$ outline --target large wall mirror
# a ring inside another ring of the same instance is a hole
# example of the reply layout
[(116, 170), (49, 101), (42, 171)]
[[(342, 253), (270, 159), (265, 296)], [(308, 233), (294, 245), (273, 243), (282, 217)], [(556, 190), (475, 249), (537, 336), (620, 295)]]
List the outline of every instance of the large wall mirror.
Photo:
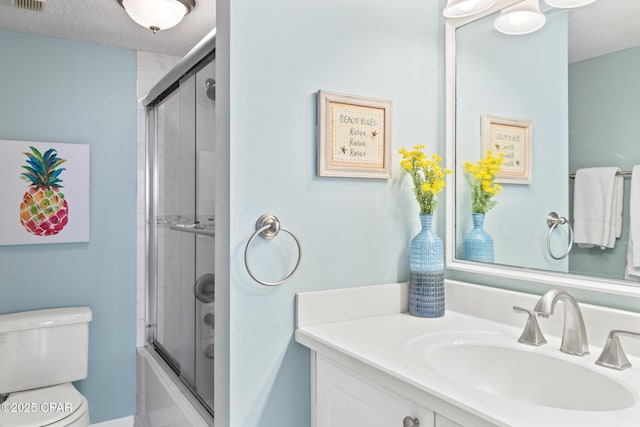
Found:
[[(547, 217), (552, 211), (573, 222), (575, 170), (582, 168), (612, 166), (628, 172), (640, 161), (640, 6), (639, 0), (602, 0), (576, 9), (557, 9), (546, 7), (544, 1), (540, 1), (546, 21), (543, 27), (532, 33), (521, 35), (507, 35), (496, 30), (493, 23), (503, 8), (519, 2), (511, 0), (499, 1), (483, 16), (447, 21), (447, 161), (454, 174), (447, 196), (447, 266), (452, 269), (536, 280), (636, 296), (640, 296), (640, 278), (626, 275), (629, 222), (630, 177), (623, 178), (623, 221), (621, 234), (612, 249), (588, 248), (574, 245), (567, 257), (562, 257), (569, 245), (569, 230), (566, 224), (558, 225), (549, 239)], [(484, 156), (483, 137), (490, 148), (494, 140), (482, 135), (491, 126), (500, 126), (515, 120), (514, 136), (525, 137), (524, 130), (530, 131), (528, 166), (528, 178), (502, 183), (503, 191), (495, 198), (497, 205), (486, 214), (484, 228), (494, 240), (494, 259), (492, 263), (470, 262), (463, 250), (463, 237), (472, 229), (471, 190), (462, 165), (466, 161), (474, 162)]]

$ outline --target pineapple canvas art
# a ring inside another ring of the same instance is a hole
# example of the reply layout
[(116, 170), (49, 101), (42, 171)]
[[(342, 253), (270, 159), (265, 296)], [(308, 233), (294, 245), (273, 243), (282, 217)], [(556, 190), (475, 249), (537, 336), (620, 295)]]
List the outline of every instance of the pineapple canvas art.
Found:
[(0, 189), (4, 203), (0, 205), (0, 244), (5, 245), (51, 243), (85, 242), (89, 241), (89, 145), (83, 144), (49, 143), (0, 140), (0, 155), (9, 167), (0, 169), (0, 180), (8, 184)]
[(67, 160), (58, 158), (57, 152), (54, 148), (50, 148), (43, 154), (36, 148), (30, 145), (31, 152), (22, 153), (27, 157), (27, 164), (21, 167), (26, 170), (21, 175), (24, 180), (30, 183), (29, 189), (24, 195), (20, 207), (20, 222), (28, 232), (40, 236), (56, 235), (63, 229), (68, 222), (68, 204), (61, 190), (63, 181), (60, 176), (65, 169), (60, 166)]

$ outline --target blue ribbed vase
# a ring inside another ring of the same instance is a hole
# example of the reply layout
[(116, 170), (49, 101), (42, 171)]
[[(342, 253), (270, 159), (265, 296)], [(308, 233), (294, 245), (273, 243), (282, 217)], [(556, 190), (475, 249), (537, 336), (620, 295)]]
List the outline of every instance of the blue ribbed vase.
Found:
[(445, 309), (444, 276), (444, 253), (442, 240), (432, 231), (433, 214), (420, 214), (422, 229), (411, 241), (410, 250), (410, 273), (409, 310), (410, 314), (421, 317), (444, 317)]
[(463, 259), (473, 261), (492, 263), (494, 262), (494, 243), (492, 237), (483, 229), (483, 225), (485, 217), (485, 213), (472, 213), (473, 229), (464, 237), (463, 246)]

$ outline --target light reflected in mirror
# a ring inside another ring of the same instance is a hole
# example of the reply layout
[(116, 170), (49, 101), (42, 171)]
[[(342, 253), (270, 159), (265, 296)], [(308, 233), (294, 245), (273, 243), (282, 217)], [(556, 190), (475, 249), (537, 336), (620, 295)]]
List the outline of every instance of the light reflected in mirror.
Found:
[[(573, 181), (569, 175), (581, 168), (612, 166), (627, 171), (640, 162), (640, 127), (638, 123), (640, 110), (640, 33), (637, 22), (640, 11), (638, 0), (612, 0), (599, 2), (574, 10), (547, 9), (545, 26), (532, 34), (516, 36), (499, 33), (493, 26), (498, 12), (457, 28), (455, 35), (456, 62), (455, 153), (456, 176), (455, 243), (455, 259), (468, 259), (463, 250), (463, 238), (472, 228), (470, 187), (462, 167), (465, 161), (475, 162), (486, 154), (482, 148), (481, 117), (485, 115), (531, 122), (530, 183), (502, 183), (503, 191), (495, 198), (497, 205), (486, 214), (484, 228), (494, 240), (494, 264), (555, 272), (562, 272), (624, 280), (629, 236), (629, 213), (630, 177), (624, 178), (622, 232), (613, 249), (587, 248), (574, 245), (567, 257), (556, 259), (547, 251), (548, 213), (555, 212), (573, 222)], [(551, 235), (550, 245), (553, 255), (564, 254), (568, 249), (569, 231), (566, 224), (559, 224)], [(601, 48), (595, 44), (615, 32), (626, 35)]]

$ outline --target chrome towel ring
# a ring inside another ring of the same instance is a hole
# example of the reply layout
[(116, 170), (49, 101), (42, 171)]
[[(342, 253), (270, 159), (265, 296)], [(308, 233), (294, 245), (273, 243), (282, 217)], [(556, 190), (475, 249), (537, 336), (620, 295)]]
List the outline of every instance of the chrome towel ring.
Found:
[[(573, 230), (571, 225), (569, 221), (564, 217), (559, 217), (556, 212), (550, 212), (547, 217), (547, 224), (549, 228), (547, 235), (547, 250), (550, 256), (555, 260), (560, 260), (568, 256), (573, 246), (574, 241), (573, 236)], [(569, 243), (567, 251), (563, 255), (559, 256), (555, 256), (552, 252), (551, 247), (551, 236), (555, 228), (560, 224), (565, 224), (568, 226), (569, 234)]]
[[(288, 229), (281, 226), (279, 220), (274, 215), (268, 214), (263, 214), (257, 221), (255, 226), (256, 230), (249, 239), (246, 245), (244, 253), (244, 260), (247, 271), (253, 280), (265, 286), (275, 286), (280, 285), (288, 280), (297, 270), (300, 264), (302, 253), (301, 244), (295, 235)], [(295, 240), (298, 250), (298, 258), (292, 271), (287, 276), (280, 280), (272, 282), (264, 281), (257, 278), (250, 269), (248, 262), (248, 257), (249, 247), (255, 237), (259, 236), (267, 240), (273, 239), (281, 230), (286, 232)]]

